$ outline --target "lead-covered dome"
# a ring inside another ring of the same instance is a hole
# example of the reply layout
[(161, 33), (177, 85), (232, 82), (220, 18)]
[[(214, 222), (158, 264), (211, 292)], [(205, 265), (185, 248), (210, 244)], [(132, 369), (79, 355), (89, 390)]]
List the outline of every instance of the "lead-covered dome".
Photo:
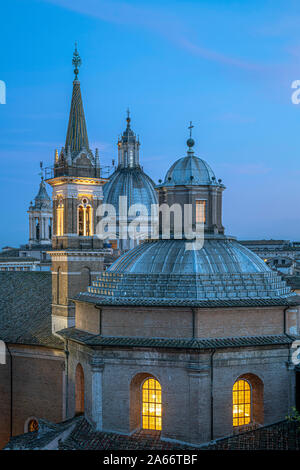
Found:
[(119, 168), (111, 175), (109, 182), (104, 185), (103, 190), (104, 196), (103, 203), (112, 204), (115, 208), (117, 217), (119, 214), (119, 196), (127, 196), (127, 204), (128, 208), (134, 204), (142, 204), (146, 206), (149, 214), (151, 214), (151, 204), (157, 204), (157, 195), (154, 187), (154, 183), (148, 175), (146, 175), (140, 167), (135, 167), (133, 168)]
[(179, 159), (171, 166), (166, 175), (164, 183), (163, 182), (164, 186), (169, 185), (208, 185), (216, 183), (216, 179), (215, 175), (213, 171), (210, 167), (207, 162), (200, 158), (193, 155), (189, 155)]
[(148, 214), (151, 214), (151, 205), (158, 202), (154, 183), (150, 177), (145, 174), (139, 163), (139, 152), (140, 142), (131, 128), (131, 120), (128, 109), (128, 114), (126, 119), (127, 125), (122, 135), (118, 141), (118, 167), (114, 173), (109, 177), (109, 182), (104, 185), (103, 190), (104, 196), (103, 203), (110, 204), (115, 207), (117, 218), (119, 215), (119, 196), (127, 196), (127, 209), (134, 204), (142, 204), (147, 207)]
[(282, 302), (282, 299), (292, 295), (290, 289), (277, 273), (273, 271), (255, 254), (240, 244), (233, 237), (217, 236), (206, 236), (203, 248), (199, 250), (186, 250), (186, 240), (150, 240), (143, 243), (116, 260), (108, 270), (100, 275), (88, 289), (88, 293), (83, 294), (85, 299), (97, 298), (101, 302), (110, 304), (173, 305), (204, 305), (208, 302), (212, 302), (217, 305), (221, 303), (228, 305), (263, 305), (269, 302)]
[(125, 255), (119, 258), (109, 269), (110, 272), (141, 274), (187, 274), (191, 275), (198, 274), (230, 274), (270, 273), (270, 269), (263, 260), (256, 255), (256, 254), (237, 242), (233, 237), (215, 236), (210, 236), (206, 235), (203, 248), (196, 250), (190, 249), (186, 249), (188, 240), (154, 240), (144, 243), (131, 252), (130, 256)]

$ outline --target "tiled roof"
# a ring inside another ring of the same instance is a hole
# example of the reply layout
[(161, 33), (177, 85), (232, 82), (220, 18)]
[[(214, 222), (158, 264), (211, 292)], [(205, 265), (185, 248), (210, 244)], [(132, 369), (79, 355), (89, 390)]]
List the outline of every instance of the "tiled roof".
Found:
[(284, 278), (289, 286), (293, 289), (300, 289), (300, 276), (299, 276), (293, 275), (295, 276), (285, 276)]
[(56, 336), (52, 335), (51, 314), (51, 272), (0, 272), (0, 339), (9, 343), (15, 343), (35, 345), (41, 345), (62, 348), (62, 342)]
[(166, 348), (202, 349), (223, 348), (240, 347), (263, 346), (291, 344), (295, 338), (284, 335), (260, 336), (223, 338), (179, 339), (174, 338), (130, 337), (108, 337), (92, 334), (72, 327), (60, 331), (59, 334), (67, 339), (70, 339), (76, 342), (92, 346), (138, 347)]
[(267, 306), (293, 306), (300, 305), (300, 296), (292, 295), (288, 297), (257, 299), (237, 299), (225, 300), (219, 299), (205, 300), (183, 299), (178, 298), (170, 299), (149, 297), (151, 298), (125, 297), (110, 297), (84, 292), (73, 297), (73, 300), (77, 300), (105, 306), (106, 305), (122, 305), (155, 306), (183, 306), (209, 308), (244, 307)]
[(71, 426), (76, 425), (76, 421), (82, 420), (82, 418), (76, 417), (57, 424), (56, 424), (43, 419), (38, 419), (39, 429), (38, 431), (30, 432), (20, 435), (12, 437), (8, 443), (5, 447), (5, 450), (20, 450), (24, 449), (29, 450), (37, 450), (44, 449), (48, 445), (55, 439), (59, 437), (65, 431), (71, 428)]
[(266, 426), (223, 439), (218, 440), (218, 441), (203, 448), (207, 450), (296, 450), (300, 451), (300, 424), (292, 421), (283, 421), (272, 425)]
[(40, 431), (25, 434), (11, 438), (5, 449), (10, 450), (23, 450), (47, 449), (55, 440), (56, 444), (52, 448), (58, 450), (164, 450), (193, 450), (197, 449), (206, 450), (300, 450), (300, 424), (294, 421), (283, 421), (221, 439), (199, 446), (162, 440), (160, 432), (156, 431), (141, 430), (129, 436), (110, 432), (95, 431), (82, 415), (57, 424), (50, 423), (44, 420), (39, 420)]
[(194, 447), (187, 445), (182, 445), (161, 440), (159, 432), (153, 432), (141, 431), (129, 436), (105, 432), (98, 432), (94, 431), (88, 422), (84, 418), (78, 424), (67, 439), (61, 442), (60, 441), (59, 450), (147, 450), (154, 450), (191, 449)]
[(40, 261), (36, 258), (30, 257), (22, 257), (18, 256), (14, 257), (13, 256), (5, 257), (7, 256), (2, 256), (2, 253), (0, 253), (0, 262), (10, 263), (14, 262), (18, 263), (29, 262), (35, 261), (33, 262), (38, 262)]
[(6, 257), (4, 258), (13, 257), (17, 257), (19, 254), (19, 248), (9, 248), (9, 249), (1, 251), (0, 254), (0, 256), (1, 258)]

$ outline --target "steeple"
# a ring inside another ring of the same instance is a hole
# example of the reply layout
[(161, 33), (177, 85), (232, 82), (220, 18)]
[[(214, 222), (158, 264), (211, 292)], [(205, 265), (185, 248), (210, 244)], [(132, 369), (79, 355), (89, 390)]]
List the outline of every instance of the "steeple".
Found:
[(77, 45), (75, 42), (75, 49), (73, 55), (72, 63), (74, 68), (74, 75), (72, 96), (70, 113), (66, 138), (65, 145), (61, 150), (59, 154), (55, 149), (54, 164), (54, 177), (66, 176), (87, 177), (93, 177), (100, 178), (100, 166), (99, 153), (96, 149), (95, 155), (90, 149), (89, 144), (86, 123), (81, 94), (80, 83), (78, 79), (79, 69), (81, 63), (81, 59), (77, 49)]
[(81, 59), (77, 50), (77, 45), (75, 42), (75, 50), (73, 54), (73, 58), (72, 63), (74, 67), (74, 73), (75, 75), (73, 83), (73, 89), (70, 114), (65, 146), (65, 150), (68, 154), (70, 150), (71, 155), (78, 154), (82, 149), (89, 150), (89, 145), (86, 124), (82, 100), (81, 94), (80, 83), (78, 79), (79, 68), (81, 64)]
[(29, 216), (29, 245), (42, 244), (51, 244), (52, 230), (52, 205), (51, 200), (47, 192), (43, 176), (43, 165), (41, 161), (40, 163), (41, 173), (40, 171), (41, 180), (38, 192), (34, 200), (35, 201), (34, 206), (31, 201), (28, 212)]
[(118, 162), (120, 168), (130, 168), (139, 167), (139, 149), (140, 143), (135, 134), (132, 130), (130, 125), (131, 123), (130, 112), (127, 108), (127, 116), (126, 120), (127, 124), (126, 128), (118, 142)]

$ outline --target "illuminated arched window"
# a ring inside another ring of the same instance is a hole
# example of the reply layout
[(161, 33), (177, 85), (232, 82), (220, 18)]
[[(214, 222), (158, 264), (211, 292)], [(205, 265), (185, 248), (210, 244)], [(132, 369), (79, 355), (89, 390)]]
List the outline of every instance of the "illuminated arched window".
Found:
[(39, 425), (37, 420), (35, 419), (30, 419), (30, 421), (28, 423), (28, 432), (34, 432), (39, 430)]
[(57, 227), (56, 231), (57, 236), (62, 236), (64, 233), (64, 206), (62, 202), (63, 201), (60, 201), (57, 208)]
[(91, 236), (93, 235), (93, 231), (92, 229), (93, 225), (92, 214), (92, 209), (90, 205), (89, 206), (88, 201), (86, 198), (82, 199), (82, 203), (78, 208), (78, 232), (79, 236)]
[(85, 235), (84, 234), (84, 208), (81, 206), (79, 206), (78, 211), (78, 234), (81, 236)]
[(252, 403), (251, 390), (250, 383), (244, 379), (240, 379), (235, 382), (233, 389), (233, 426), (240, 426), (248, 424), (251, 422)]
[(149, 378), (144, 381), (142, 388), (142, 429), (161, 430), (162, 428), (162, 398), (161, 385), (157, 380), (153, 378)]
[(86, 208), (86, 236), (90, 236), (91, 234), (91, 208), (92, 207), (88, 206)]

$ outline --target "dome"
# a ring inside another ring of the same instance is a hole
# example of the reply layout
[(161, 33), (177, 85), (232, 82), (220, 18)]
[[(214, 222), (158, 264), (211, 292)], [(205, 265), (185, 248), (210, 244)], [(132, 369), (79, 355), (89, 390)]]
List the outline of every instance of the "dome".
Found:
[(151, 213), (151, 204), (157, 204), (157, 195), (154, 187), (154, 183), (149, 176), (144, 173), (140, 167), (131, 168), (127, 167), (125, 168), (119, 168), (111, 175), (109, 182), (104, 185), (103, 190), (104, 196), (103, 203), (112, 204), (116, 209), (117, 215), (119, 215), (119, 196), (127, 196), (127, 204), (128, 208), (134, 204), (142, 204), (146, 206), (149, 214)]
[(215, 175), (213, 171), (207, 163), (203, 160), (193, 155), (188, 155), (188, 156), (181, 158), (174, 163), (170, 168), (167, 173), (163, 185), (203, 185), (207, 185), (216, 184), (216, 179)]
[(186, 250), (186, 240), (152, 240), (146, 241), (117, 259), (106, 272), (102, 273), (85, 294), (89, 297), (97, 297), (99, 301), (111, 304), (180, 305), (202, 305), (208, 302), (227, 302), (227, 305), (234, 305), (236, 301), (246, 305), (254, 304), (258, 305), (265, 304), (266, 300), (282, 302), (282, 298), (292, 296), (290, 289), (277, 273), (273, 271), (255, 254), (240, 244), (233, 238), (220, 235), (207, 235), (202, 250)]
[(198, 250), (186, 250), (186, 246), (187, 240), (157, 240), (142, 244), (130, 253), (130, 256), (121, 256), (109, 269), (109, 271), (142, 274), (150, 273), (155, 274), (227, 274), (245, 274), (265, 272), (268, 273), (271, 271), (264, 261), (251, 251), (244, 246), (238, 243), (235, 239), (227, 237), (213, 238), (206, 236), (203, 248)]

